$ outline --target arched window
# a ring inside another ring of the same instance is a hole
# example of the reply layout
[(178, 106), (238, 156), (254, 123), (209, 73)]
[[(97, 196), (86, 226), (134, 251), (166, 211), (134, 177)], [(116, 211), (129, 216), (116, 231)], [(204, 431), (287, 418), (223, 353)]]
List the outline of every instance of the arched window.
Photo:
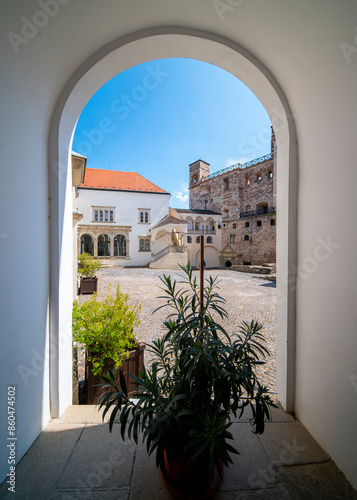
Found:
[(145, 241), (145, 251), (150, 251), (150, 242), (147, 238)]
[(104, 234), (103, 234), (98, 237), (98, 256), (110, 256), (110, 239), (108, 235)]
[(93, 238), (88, 234), (83, 234), (81, 238), (80, 249), (80, 253), (88, 253), (93, 256), (94, 254), (94, 249)]
[(192, 237), (191, 236), (187, 236), (187, 243), (192, 243)]
[(211, 236), (208, 236), (207, 239), (207, 243), (208, 243), (212, 244), (213, 240)]
[(246, 175), (246, 185), (250, 185), (250, 179), (249, 175)]
[(249, 241), (249, 235), (245, 235), (244, 237), (244, 241)]
[(262, 173), (260, 170), (257, 174), (257, 181), (261, 181), (262, 179)]
[(114, 237), (114, 256), (126, 256), (126, 237), (123, 235), (119, 234)]
[(197, 236), (196, 239), (196, 243), (200, 243), (200, 236)]
[(139, 247), (140, 251), (144, 251), (145, 246), (145, 242), (144, 239), (140, 239), (140, 243)]

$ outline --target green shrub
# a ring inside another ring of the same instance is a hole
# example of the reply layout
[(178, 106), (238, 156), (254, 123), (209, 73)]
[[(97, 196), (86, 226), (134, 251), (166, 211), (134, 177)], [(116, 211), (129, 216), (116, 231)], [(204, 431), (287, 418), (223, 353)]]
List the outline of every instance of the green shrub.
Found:
[(111, 293), (110, 287), (106, 298), (103, 302), (99, 301), (96, 293), (88, 300), (84, 302), (76, 300), (73, 307), (73, 340), (84, 345), (88, 352), (89, 358), (92, 361), (93, 367), (92, 371), (94, 375), (101, 375), (104, 362), (106, 358), (114, 359), (116, 367), (119, 367), (129, 355), (129, 351), (138, 346), (134, 334), (134, 328), (138, 326), (140, 322), (138, 317), (141, 307), (138, 303), (133, 308), (128, 304), (129, 294), (124, 294), (120, 291), (120, 287), (118, 284), (115, 297)]
[(88, 253), (84, 252), (84, 253), (80, 254), (78, 258), (79, 265), (78, 268), (78, 275), (85, 278), (93, 278), (98, 270), (101, 268), (101, 264), (99, 260), (94, 260), (92, 256)]

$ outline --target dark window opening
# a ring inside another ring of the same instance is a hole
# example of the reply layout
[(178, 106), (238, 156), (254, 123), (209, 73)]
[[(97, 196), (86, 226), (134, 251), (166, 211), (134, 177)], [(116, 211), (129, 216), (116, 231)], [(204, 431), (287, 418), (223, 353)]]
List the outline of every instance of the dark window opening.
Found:
[(93, 256), (94, 254), (94, 247), (93, 238), (88, 234), (83, 234), (81, 238), (81, 249), (80, 253), (88, 253)]

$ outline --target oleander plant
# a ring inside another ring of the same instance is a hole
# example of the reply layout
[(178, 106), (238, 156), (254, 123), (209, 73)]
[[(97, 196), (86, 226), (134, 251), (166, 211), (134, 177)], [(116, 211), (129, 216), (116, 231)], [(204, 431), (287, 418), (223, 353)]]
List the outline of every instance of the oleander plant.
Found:
[[(198, 463), (205, 463), (202, 478), (217, 476), (223, 477), (223, 467), (232, 463), (232, 454), (239, 453), (232, 443), (233, 437), (230, 429), (233, 419), (241, 418), (246, 409), (250, 407), (255, 434), (263, 434), (266, 419), (270, 419), (270, 409), (275, 406), (268, 388), (259, 383), (256, 373), (256, 367), (265, 363), (264, 358), (269, 354), (264, 344), (263, 326), (255, 321), (242, 323), (235, 334), (229, 335), (220, 323), (228, 319), (224, 300), (217, 292), (217, 280), (210, 277), (206, 280), (203, 302), (201, 304), (199, 286), (190, 265), (182, 268), (184, 275), (180, 284), (164, 274), (162, 279), (163, 307), (169, 308), (169, 313), (164, 323), (165, 333), (147, 348), (153, 357), (152, 366), (143, 369), (135, 379), (138, 385), (134, 392), (128, 393), (123, 374), (119, 373), (120, 384), (115, 383), (115, 373), (107, 372), (102, 378), (106, 390), (100, 401), (100, 408), (104, 408), (103, 417), (110, 411), (109, 428), (111, 432), (117, 416), (121, 431), (122, 440), (128, 437), (138, 443), (139, 435), (146, 444), (148, 454), (156, 453), (156, 464), (160, 468), (165, 484), (170, 483), (183, 496), (185, 487), (185, 480), (182, 476), (176, 483), (169, 474), (176, 464), (186, 464), (188, 469), (198, 470)], [(186, 486), (192, 491), (192, 484), (201, 482), (189, 476)], [(211, 487), (206, 484), (203, 489)]]

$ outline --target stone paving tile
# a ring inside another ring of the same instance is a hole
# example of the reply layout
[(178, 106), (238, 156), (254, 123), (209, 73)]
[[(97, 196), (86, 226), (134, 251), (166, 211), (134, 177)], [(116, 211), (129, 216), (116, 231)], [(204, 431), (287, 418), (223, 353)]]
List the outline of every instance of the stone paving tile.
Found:
[[(235, 335), (243, 321), (249, 322), (253, 319), (264, 325), (263, 329), (270, 355), (268, 362), (257, 370), (261, 380), (273, 392), (275, 391), (276, 355), (276, 291), (275, 284), (248, 274), (225, 270), (206, 270), (205, 276), (217, 277), (219, 290), (217, 291), (226, 299), (226, 309), (229, 314), (229, 320), (222, 323), (230, 335)], [(133, 305), (138, 301), (141, 305), (140, 319), (141, 323), (137, 330), (137, 335), (141, 342), (149, 343), (164, 334), (163, 322), (169, 312), (168, 308), (161, 309), (154, 314), (155, 309), (164, 303), (158, 297), (163, 294), (159, 287), (163, 285), (160, 278), (163, 274), (171, 275), (172, 279), (180, 280), (183, 272), (170, 270), (156, 270), (145, 268), (116, 268), (102, 268), (97, 274), (98, 278), (98, 297), (104, 299), (111, 284), (113, 291), (119, 283), (122, 293), (129, 293), (129, 302)], [(80, 377), (84, 375), (83, 356), (79, 356), (78, 364)], [(144, 362), (149, 363), (150, 355), (146, 350)], [(86, 295), (80, 297), (80, 301), (87, 300), (92, 296)], [(199, 281), (199, 272), (195, 270), (194, 274)]]

